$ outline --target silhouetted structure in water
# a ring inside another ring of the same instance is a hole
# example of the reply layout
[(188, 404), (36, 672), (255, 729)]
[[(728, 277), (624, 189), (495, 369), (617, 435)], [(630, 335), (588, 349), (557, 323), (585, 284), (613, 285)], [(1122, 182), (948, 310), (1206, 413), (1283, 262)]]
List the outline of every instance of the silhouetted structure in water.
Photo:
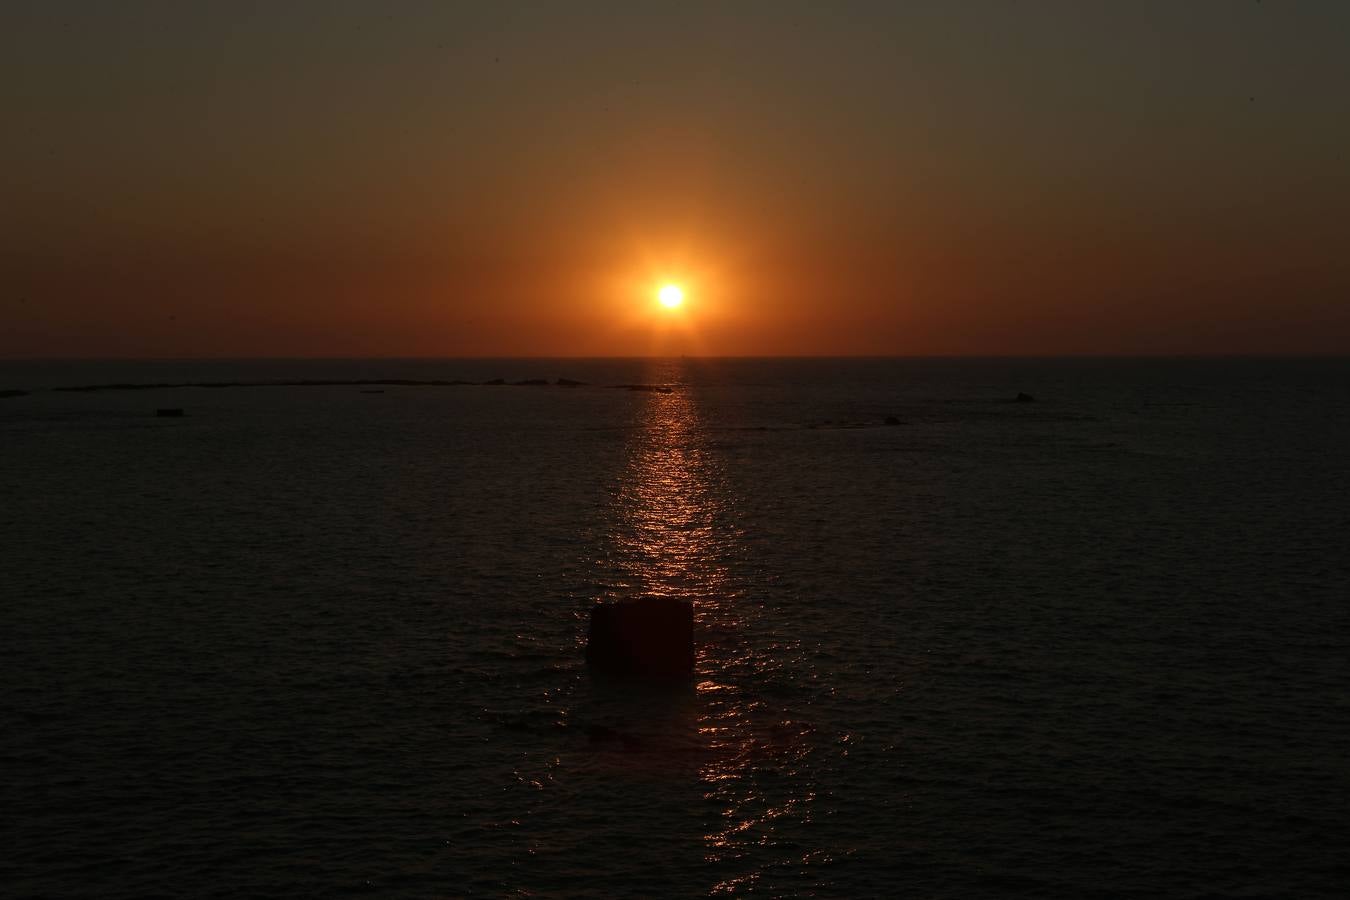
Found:
[(692, 602), (675, 598), (657, 597), (598, 604), (592, 608), (586, 658), (592, 670), (610, 675), (661, 678), (686, 678), (692, 676), (694, 660)]
[(156, 417), (183, 417), (185, 414), (184, 409), (180, 408), (160, 408), (156, 410)]
[(1023, 403), (1034, 402), (1035, 398), (1031, 395), (1023, 392), (1019, 392), (1015, 399), (1016, 402)]

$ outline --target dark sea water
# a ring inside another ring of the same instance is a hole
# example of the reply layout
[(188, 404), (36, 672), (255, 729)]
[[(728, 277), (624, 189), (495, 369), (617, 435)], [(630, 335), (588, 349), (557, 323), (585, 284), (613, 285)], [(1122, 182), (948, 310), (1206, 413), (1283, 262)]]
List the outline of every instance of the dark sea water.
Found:
[[(1332, 897), (1350, 889), (1350, 360), (967, 360), (367, 361), (0, 364), (0, 387), (33, 391), (0, 401), (0, 753), (5, 831), (0, 890), (7, 897), (579, 896)], [(588, 610), (597, 600), (645, 593), (692, 598), (697, 606), (698, 674), (687, 688), (593, 683), (582, 661)], [(232, 387), (69, 393), (46, 388), (93, 383), (385, 378), (487, 380), (566, 376), (585, 387)], [(631, 382), (671, 384), (670, 394), (601, 388)], [(183, 419), (154, 418), (155, 407), (185, 407)]]

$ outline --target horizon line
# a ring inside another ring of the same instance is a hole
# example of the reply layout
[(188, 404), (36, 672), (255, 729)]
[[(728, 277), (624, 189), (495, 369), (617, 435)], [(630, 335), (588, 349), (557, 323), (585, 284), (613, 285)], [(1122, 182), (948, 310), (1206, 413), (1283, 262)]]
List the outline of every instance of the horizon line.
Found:
[(770, 354), (574, 355), (527, 354), (523, 355), (394, 355), (214, 356), (0, 356), (0, 363), (84, 363), (107, 362), (129, 363), (196, 362), (317, 362), (396, 361), (498, 361), (533, 360), (618, 361), (691, 359), (696, 360), (1062, 360), (1076, 359), (1119, 360), (1169, 359), (1176, 360), (1261, 359), (1350, 359), (1350, 350), (1330, 352), (1264, 352), (1132, 353), (1094, 353), (1090, 352), (1007, 354)]

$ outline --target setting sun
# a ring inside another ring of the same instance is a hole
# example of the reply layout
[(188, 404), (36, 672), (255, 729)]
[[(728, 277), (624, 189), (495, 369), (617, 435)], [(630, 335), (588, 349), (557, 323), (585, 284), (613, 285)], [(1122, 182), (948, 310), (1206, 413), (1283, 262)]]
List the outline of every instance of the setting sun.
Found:
[(684, 302), (684, 292), (681, 287), (675, 284), (666, 284), (659, 289), (658, 296), (659, 302), (665, 307), (671, 309), (679, 307)]

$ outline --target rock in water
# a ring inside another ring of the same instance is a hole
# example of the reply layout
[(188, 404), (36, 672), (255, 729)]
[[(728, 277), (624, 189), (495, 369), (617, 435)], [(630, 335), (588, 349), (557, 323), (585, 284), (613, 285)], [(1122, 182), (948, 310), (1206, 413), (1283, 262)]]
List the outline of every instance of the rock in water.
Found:
[(182, 408), (158, 408), (156, 411), (156, 417), (182, 417), (186, 414)]
[(1024, 403), (1034, 402), (1035, 398), (1031, 395), (1024, 392), (1019, 392), (1015, 398), (1015, 402)]
[(592, 608), (586, 656), (587, 663), (594, 671), (612, 675), (664, 678), (686, 678), (692, 676), (694, 660), (692, 602), (673, 598), (641, 598), (610, 603), (600, 603)]

